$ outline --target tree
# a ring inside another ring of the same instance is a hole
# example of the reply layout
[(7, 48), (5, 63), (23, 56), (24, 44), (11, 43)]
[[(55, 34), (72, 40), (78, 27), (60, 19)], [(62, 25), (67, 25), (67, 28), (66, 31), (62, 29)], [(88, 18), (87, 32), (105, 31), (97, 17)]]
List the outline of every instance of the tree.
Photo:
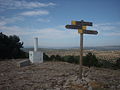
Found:
[(25, 52), (20, 49), (23, 48), (23, 42), (21, 42), (19, 37), (15, 35), (11, 36), (8, 36), (4, 34), (1, 32), (0, 35), (0, 58), (4, 59), (17, 58), (25, 57)]

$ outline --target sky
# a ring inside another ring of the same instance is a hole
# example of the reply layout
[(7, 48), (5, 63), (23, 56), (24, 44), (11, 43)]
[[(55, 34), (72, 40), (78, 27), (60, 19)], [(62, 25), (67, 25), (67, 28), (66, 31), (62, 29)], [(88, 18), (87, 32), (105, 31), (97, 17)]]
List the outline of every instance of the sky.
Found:
[(103, 46), (120, 45), (120, 0), (0, 0), (0, 32), (7, 35), (15, 35), (19, 36), (20, 40), (24, 42), (24, 47), (33, 47), (34, 37), (38, 37), (39, 41), (39, 47), (68, 47), (79, 47), (80, 43), (80, 35), (77, 30), (71, 29), (67, 29), (66, 30), (65, 25), (70, 24), (72, 20), (79, 21), (83, 20), (88, 22), (92, 22), (94, 26), (87, 26), (87, 30), (94, 30), (98, 31), (98, 35), (96, 35), (84, 34), (84, 46)]

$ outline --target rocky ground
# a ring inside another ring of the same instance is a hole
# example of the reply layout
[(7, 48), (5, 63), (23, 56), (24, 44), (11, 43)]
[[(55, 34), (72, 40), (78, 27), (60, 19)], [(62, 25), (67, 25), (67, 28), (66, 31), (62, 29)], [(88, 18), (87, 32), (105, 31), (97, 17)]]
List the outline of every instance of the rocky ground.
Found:
[(81, 80), (78, 78), (79, 74), (79, 65), (71, 64), (64, 62), (46, 62), (39, 64), (32, 64), (28, 66), (22, 67), (17, 67), (17, 64), (15, 64), (21, 60), (12, 60), (10, 61), (0, 61), (0, 90), (120, 90), (120, 70), (114, 70), (99, 68), (92, 67), (92, 68), (83, 67), (83, 79)]

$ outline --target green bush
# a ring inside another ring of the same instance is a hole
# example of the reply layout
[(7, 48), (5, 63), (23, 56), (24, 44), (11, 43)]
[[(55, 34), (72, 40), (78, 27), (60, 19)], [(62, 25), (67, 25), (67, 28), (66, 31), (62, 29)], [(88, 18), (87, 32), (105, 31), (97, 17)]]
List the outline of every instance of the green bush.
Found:
[(74, 57), (72, 56), (64, 56), (63, 59), (63, 61), (71, 63), (75, 62), (74, 61)]
[(109, 68), (113, 69), (114, 65), (113, 63), (107, 60), (99, 60), (99, 63), (100, 67), (105, 68)]
[(79, 62), (79, 56), (69, 56), (71, 55), (62, 57), (62, 60), (66, 62), (78, 64)]
[(49, 56), (44, 53), (43, 54), (43, 60), (46, 61), (50, 61), (50, 60)]
[(95, 55), (90, 52), (85, 56), (83, 58), (83, 65), (90, 67), (91, 66), (98, 66), (98, 60)]
[(118, 58), (115, 63), (114, 65), (114, 69), (120, 69), (120, 58)]
[(81, 57), (77, 56), (74, 56), (74, 63), (79, 64), (79, 58)]
[(51, 55), (50, 58), (51, 61), (56, 61), (56, 59), (55, 55)]
[(62, 57), (58, 55), (56, 55), (55, 58), (55, 60), (60, 61), (62, 61)]
[(119, 70), (120, 68), (120, 58), (119, 59), (118, 58), (116, 62), (116, 66)]
[(62, 57), (58, 55), (51, 55), (50, 57), (44, 53), (43, 54), (43, 60), (46, 61), (62, 61)]
[[(85, 56), (83, 56), (83, 65), (86, 66), (91, 67), (92, 66), (104, 68), (116, 69), (120, 69), (120, 58), (116, 60), (116, 63), (115, 64), (109, 61), (105, 60), (103, 60), (96, 58), (96, 56), (90, 52)], [(80, 57), (78, 56), (69, 56), (71, 55), (60, 57), (62, 56), (56, 55), (51, 55), (50, 57), (48, 56), (44, 53), (43, 55), (44, 61), (61, 61), (70, 63), (79, 64), (79, 61)]]

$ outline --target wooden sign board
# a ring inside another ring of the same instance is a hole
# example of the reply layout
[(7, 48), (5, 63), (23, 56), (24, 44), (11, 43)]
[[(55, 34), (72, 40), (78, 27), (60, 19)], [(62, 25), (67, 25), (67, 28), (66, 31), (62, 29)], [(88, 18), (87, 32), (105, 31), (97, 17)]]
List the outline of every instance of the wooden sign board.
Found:
[(82, 26), (72, 25), (66, 25), (65, 27), (68, 29), (82, 29)]
[(80, 21), (72, 21), (71, 24), (73, 25), (77, 25), (82, 26), (80, 25), (85, 26), (92, 26), (92, 22), (88, 22)]
[(92, 34), (97, 35), (99, 33), (97, 31), (89, 30), (84, 30), (84, 33), (87, 34)]
[(89, 34), (97, 35), (99, 33), (97, 31), (89, 30), (80, 30), (79, 28), (78, 33)]

